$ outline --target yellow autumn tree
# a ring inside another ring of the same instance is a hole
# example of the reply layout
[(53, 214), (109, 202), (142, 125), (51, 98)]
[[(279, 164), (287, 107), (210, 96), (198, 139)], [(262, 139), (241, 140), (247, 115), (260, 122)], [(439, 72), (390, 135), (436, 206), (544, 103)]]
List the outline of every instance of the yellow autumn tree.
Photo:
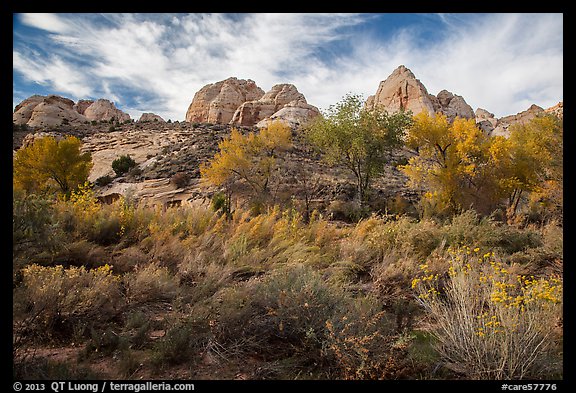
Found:
[(291, 131), (288, 126), (277, 121), (271, 123), (257, 133), (251, 132), (244, 136), (236, 128), (232, 128), (230, 136), (219, 143), (219, 150), (210, 161), (200, 164), (201, 177), (210, 184), (224, 189), (226, 199), (224, 205), (225, 213), (230, 214), (233, 188), (240, 183), (247, 184), (253, 196), (264, 197), (269, 195), (271, 183), (277, 168), (277, 160), (280, 153), (292, 146)]
[(81, 184), (87, 181), (88, 176), (93, 164), (90, 153), (80, 153), (81, 141), (73, 135), (58, 141), (53, 137), (45, 137), (36, 139), (32, 145), (19, 149), (13, 159), (13, 182), (14, 188), (24, 190), (29, 193), (36, 192), (51, 192), (55, 190), (67, 195)]
[(435, 212), (452, 212), (465, 208), (475, 207), (483, 210), (494, 204), (495, 194), (490, 177), (485, 176), (489, 157), (487, 153), (490, 142), (489, 137), (476, 127), (474, 120), (468, 120), (457, 117), (451, 124), (443, 113), (431, 116), (425, 111), (414, 116), (414, 123), (408, 131), (406, 145), (414, 150), (418, 154), (409, 160), (408, 164), (399, 168), (409, 177), (411, 185), (426, 191), (423, 197), (423, 203)]
[(502, 136), (490, 137), (477, 128), (474, 121), (457, 118), (451, 124), (443, 114), (430, 115), (424, 112), (415, 116), (413, 126), (409, 129), (406, 144), (417, 153), (401, 170), (409, 177), (411, 185), (425, 190), (422, 200), (423, 204), (435, 213), (454, 212), (471, 208), (488, 215), (500, 204), (505, 201), (508, 220), (515, 216), (523, 196), (529, 193), (531, 197), (561, 206), (562, 172), (562, 125), (554, 115), (537, 117), (526, 123), (511, 126), (508, 139)]
[(561, 120), (554, 115), (542, 115), (522, 124), (515, 124), (510, 127), (510, 136), (506, 141), (507, 153), (503, 165), (499, 165), (500, 187), (507, 198), (507, 208), (508, 218), (513, 218), (517, 213), (520, 203), (527, 194), (526, 203), (536, 203), (561, 215), (563, 208), (563, 127)]

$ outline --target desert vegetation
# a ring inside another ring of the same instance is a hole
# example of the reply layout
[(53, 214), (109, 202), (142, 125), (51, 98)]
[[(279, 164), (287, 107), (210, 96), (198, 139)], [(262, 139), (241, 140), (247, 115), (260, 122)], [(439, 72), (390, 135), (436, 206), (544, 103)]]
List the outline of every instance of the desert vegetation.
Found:
[[(366, 114), (356, 98), (350, 95), (317, 122), (294, 132), (276, 123), (258, 132), (242, 133), (235, 129), (221, 142), (214, 157), (199, 165), (204, 186), (214, 190), (211, 202), (176, 207), (146, 206), (126, 195), (109, 204), (98, 203), (93, 186), (87, 180), (90, 156), (80, 154), (77, 138), (59, 142), (39, 140), (15, 154), (13, 201), (13, 376), (25, 379), (141, 378), (230, 379), (563, 379), (562, 122), (549, 115), (515, 127), (509, 138), (485, 136), (473, 123), (458, 118), (451, 124), (443, 116)], [(346, 222), (336, 220), (330, 211), (310, 208), (315, 173), (294, 171), (292, 183), (304, 190), (290, 198), (280, 198), (277, 191), (287, 178), (285, 167), (295, 140), (305, 144), (322, 159), (354, 174), (352, 206), (362, 212)], [(375, 209), (367, 202), (372, 182), (391, 164), (391, 152), (404, 148), (412, 154), (398, 165), (421, 195), (411, 210), (403, 200), (391, 199), (387, 205), (396, 211)], [(67, 142), (65, 184), (43, 158)], [(170, 179), (179, 188), (191, 180), (184, 172)], [(118, 168), (127, 170), (128, 156)]]

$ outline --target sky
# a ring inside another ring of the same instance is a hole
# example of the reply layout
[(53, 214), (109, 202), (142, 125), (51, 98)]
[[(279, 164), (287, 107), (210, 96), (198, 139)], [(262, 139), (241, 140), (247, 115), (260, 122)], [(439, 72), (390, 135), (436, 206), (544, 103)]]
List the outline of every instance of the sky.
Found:
[(34, 94), (57, 94), (73, 100), (107, 98), (137, 120), (143, 112), (153, 112), (167, 119), (182, 121), (195, 93), (205, 85), (232, 77), (252, 80), (266, 92), (278, 83), (293, 83), (309, 102), (324, 111), (350, 93), (362, 95), (364, 99), (376, 92), (380, 82), (384, 80), (400, 65), (406, 65), (434, 96), (444, 89), (463, 97), (474, 110), (481, 107), (500, 117), (525, 110), (532, 104), (547, 108), (563, 100), (563, 14), (470, 14), (318, 14), (259, 13), (255, 14), (34, 14), (13, 14), (13, 105)]

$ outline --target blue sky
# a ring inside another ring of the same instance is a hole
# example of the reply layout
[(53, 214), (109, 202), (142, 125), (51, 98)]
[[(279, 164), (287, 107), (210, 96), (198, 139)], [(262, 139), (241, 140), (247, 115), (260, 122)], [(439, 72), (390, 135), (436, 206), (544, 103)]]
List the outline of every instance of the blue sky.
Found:
[(312, 105), (325, 110), (349, 92), (367, 97), (375, 93), (380, 83), (400, 64), (407, 66), (433, 95), (444, 89), (463, 96), (474, 110), (480, 106), (499, 117), (519, 112), (534, 104), (546, 108), (563, 100), (563, 14), (261, 14), (37, 14), (13, 14), (13, 106), (33, 94), (57, 94), (74, 100), (107, 98), (136, 119), (144, 112), (154, 112), (167, 119), (182, 120), (195, 93), (203, 86), (232, 76), (254, 80), (265, 92), (277, 83), (293, 83)]

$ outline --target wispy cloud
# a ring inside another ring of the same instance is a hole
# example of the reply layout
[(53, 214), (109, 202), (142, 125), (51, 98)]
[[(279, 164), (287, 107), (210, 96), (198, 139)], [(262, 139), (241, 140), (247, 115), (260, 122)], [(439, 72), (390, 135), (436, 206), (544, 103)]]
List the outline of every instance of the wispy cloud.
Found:
[[(254, 79), (265, 91), (277, 83), (294, 83), (312, 104), (325, 109), (348, 92), (361, 93), (366, 97), (376, 91), (378, 84), (400, 64), (408, 66), (433, 94), (444, 88), (462, 96), (474, 107), (482, 106), (500, 116), (524, 110), (532, 103), (552, 105), (562, 98), (562, 40), (563, 24), (562, 15), (505, 14), (489, 15), (425, 15), (428, 29), (422, 29), (416, 24), (394, 26), (384, 36), (376, 33), (387, 26), (377, 26), (378, 16), (350, 14), (247, 14), (231, 15), (209, 14), (57, 14), (22, 14), (19, 19), (24, 25), (42, 30), (46, 33), (28, 42), (16, 35), (14, 46), (14, 71), (28, 80), (77, 98), (106, 97), (117, 102), (135, 118), (142, 112), (155, 112), (167, 119), (182, 119), (195, 92), (205, 85), (231, 76)], [(437, 25), (437, 32), (430, 28), (430, 22)]]

